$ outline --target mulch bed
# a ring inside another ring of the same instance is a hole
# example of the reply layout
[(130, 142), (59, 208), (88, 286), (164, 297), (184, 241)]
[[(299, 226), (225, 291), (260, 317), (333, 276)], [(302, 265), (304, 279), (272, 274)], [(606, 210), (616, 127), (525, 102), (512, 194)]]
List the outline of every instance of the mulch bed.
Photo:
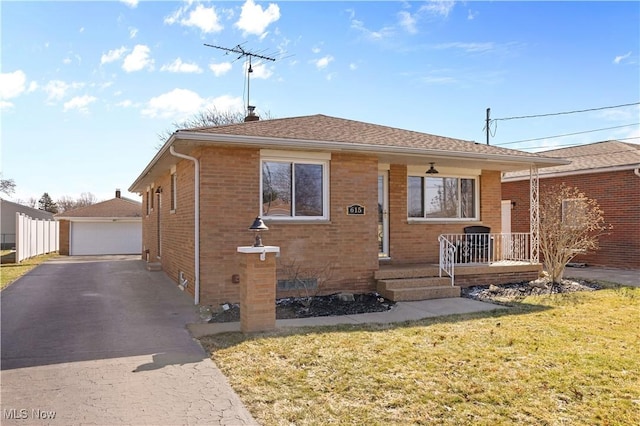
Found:
[[(374, 292), (366, 294), (353, 294), (353, 300), (348, 301), (343, 299), (351, 299), (350, 294), (343, 295), (337, 294), (311, 297), (309, 304), (306, 298), (293, 297), (276, 300), (276, 319), (289, 319), (328, 316), (349, 315), (376, 312), (386, 312), (396, 304)], [(228, 309), (222, 309), (213, 313), (209, 323), (234, 322), (240, 321), (240, 304), (227, 304)]]
[[(308, 298), (297, 297), (285, 298), (276, 300), (276, 319), (286, 319), (348, 315), (388, 311), (396, 304), (376, 293), (353, 294), (353, 300), (345, 301), (350, 298), (351, 294), (334, 294), (326, 296), (316, 296)], [(497, 285), (488, 285), (468, 287), (461, 290), (462, 297), (498, 304), (507, 305), (518, 302), (528, 296), (535, 295), (566, 293), (581, 291), (593, 291), (602, 288), (598, 283), (582, 280), (564, 280), (559, 284), (550, 285), (549, 280), (541, 279), (536, 281)], [(217, 311), (211, 312), (209, 323), (240, 322), (240, 304), (227, 304), (220, 307)]]

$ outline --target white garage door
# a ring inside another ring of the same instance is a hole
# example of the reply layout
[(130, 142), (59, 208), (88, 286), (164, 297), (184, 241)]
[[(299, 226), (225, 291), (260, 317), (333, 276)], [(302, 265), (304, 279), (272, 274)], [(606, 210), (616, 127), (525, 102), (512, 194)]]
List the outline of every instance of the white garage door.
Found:
[(141, 222), (72, 222), (70, 231), (70, 255), (93, 255), (116, 254), (141, 254), (142, 226)]

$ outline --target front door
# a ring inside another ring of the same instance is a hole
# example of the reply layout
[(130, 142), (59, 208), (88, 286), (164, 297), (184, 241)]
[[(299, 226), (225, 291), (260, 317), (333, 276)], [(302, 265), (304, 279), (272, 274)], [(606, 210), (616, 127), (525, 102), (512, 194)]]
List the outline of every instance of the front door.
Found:
[(379, 171), (378, 176), (378, 236), (379, 258), (389, 258), (389, 225), (388, 202), (388, 171)]

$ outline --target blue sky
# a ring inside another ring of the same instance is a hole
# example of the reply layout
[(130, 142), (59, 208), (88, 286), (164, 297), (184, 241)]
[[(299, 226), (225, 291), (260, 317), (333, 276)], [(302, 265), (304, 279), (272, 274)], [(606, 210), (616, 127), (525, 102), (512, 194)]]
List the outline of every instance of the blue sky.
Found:
[[(512, 2), (448, 1), (392, 2), (194, 1), (185, 2), (128, 0), (101, 2), (78, 1), (56, 2), (1, 1), (1, 26), (1, 166), (4, 179), (14, 179), (17, 186), (13, 199), (39, 198), (46, 191), (55, 199), (91, 192), (100, 200), (112, 198), (116, 187), (126, 196), (140, 199), (126, 190), (155, 154), (159, 141), (158, 134), (205, 108), (242, 111), (246, 102), (245, 61), (204, 43), (233, 48), (240, 44), (246, 50), (277, 59), (272, 62), (253, 59), (250, 88), (251, 104), (275, 118), (319, 113), (485, 143), (484, 123), (487, 107), (495, 119), (636, 104), (631, 106), (529, 119), (493, 121), (491, 144), (530, 151), (614, 139), (640, 144), (640, 2)], [(569, 137), (549, 138), (570, 133), (580, 133)]]

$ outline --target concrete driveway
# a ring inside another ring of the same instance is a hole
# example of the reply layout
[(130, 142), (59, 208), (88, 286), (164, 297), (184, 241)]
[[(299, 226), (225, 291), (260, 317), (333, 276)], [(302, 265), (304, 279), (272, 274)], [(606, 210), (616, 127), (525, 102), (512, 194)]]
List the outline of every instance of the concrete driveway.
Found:
[(233, 425), (256, 424), (225, 378), (186, 329), (186, 324), (198, 321), (192, 297), (180, 291), (162, 272), (148, 272), (138, 257), (61, 257), (37, 267), (1, 293), (1, 424), (118, 425)]

